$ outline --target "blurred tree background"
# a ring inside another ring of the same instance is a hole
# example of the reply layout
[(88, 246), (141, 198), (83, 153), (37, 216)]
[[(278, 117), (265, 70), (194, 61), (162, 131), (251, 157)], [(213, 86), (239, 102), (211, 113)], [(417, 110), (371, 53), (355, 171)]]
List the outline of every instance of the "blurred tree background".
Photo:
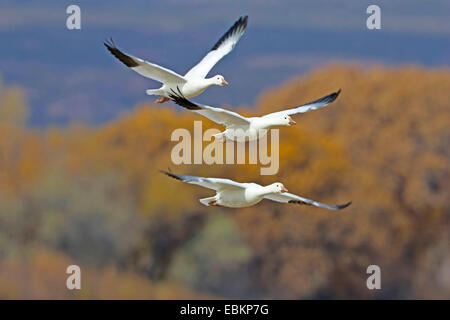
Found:
[[(29, 114), (26, 98), (20, 88), (0, 86), (0, 298), (136, 298), (140, 299), (193, 298), (372, 298), (450, 298), (450, 199), (450, 71), (446, 69), (363, 67), (355, 65), (330, 65), (265, 92), (253, 108), (238, 108), (244, 115), (260, 114), (304, 103), (342, 88), (340, 97), (326, 109), (297, 116), (297, 126), (280, 130), (280, 172), (275, 176), (260, 176), (258, 165), (212, 165), (173, 166), (170, 158), (171, 150), (176, 143), (170, 141), (171, 132), (177, 128), (193, 129), (193, 120), (203, 120), (204, 129), (218, 126), (192, 113), (178, 110), (172, 105), (141, 105), (114, 121), (98, 127), (76, 124), (62, 128), (30, 129), (26, 125)], [(169, 179), (157, 172), (170, 166), (177, 173), (222, 177), (261, 183), (282, 181), (292, 192), (328, 203), (340, 203), (353, 199), (353, 205), (339, 213), (310, 207), (263, 202), (257, 206), (243, 209), (209, 208), (202, 206), (196, 199), (213, 194), (209, 191)], [(66, 269), (69, 264), (81, 265), (83, 290), (68, 291), (65, 286)], [(366, 286), (366, 267), (372, 264), (381, 266), (382, 290), (369, 291)]]

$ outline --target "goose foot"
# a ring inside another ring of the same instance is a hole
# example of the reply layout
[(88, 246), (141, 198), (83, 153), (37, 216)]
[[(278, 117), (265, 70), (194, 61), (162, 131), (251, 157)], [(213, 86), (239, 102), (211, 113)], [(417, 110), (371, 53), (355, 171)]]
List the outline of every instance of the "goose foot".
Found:
[(163, 103), (170, 100), (170, 99), (164, 96), (160, 96), (156, 101), (155, 99), (155, 103)]
[(210, 206), (222, 207), (222, 206), (218, 204), (216, 200), (209, 203)]

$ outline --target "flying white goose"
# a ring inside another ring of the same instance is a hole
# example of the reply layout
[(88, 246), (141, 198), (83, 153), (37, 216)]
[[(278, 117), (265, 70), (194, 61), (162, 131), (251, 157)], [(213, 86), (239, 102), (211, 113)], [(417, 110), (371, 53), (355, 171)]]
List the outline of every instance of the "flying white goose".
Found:
[(289, 193), (282, 183), (278, 182), (265, 186), (254, 183), (240, 183), (229, 179), (215, 178), (208, 178), (184, 175), (179, 175), (164, 171), (161, 172), (173, 178), (192, 184), (215, 190), (216, 196), (201, 199), (198, 201), (207, 206), (219, 206), (235, 208), (248, 207), (256, 204), (265, 199), (283, 203), (289, 203), (309, 205), (334, 210), (339, 210), (348, 207), (352, 202), (341, 205), (329, 205), (305, 198)]
[(290, 116), (299, 113), (304, 113), (324, 107), (334, 101), (338, 96), (341, 90), (330, 94), (319, 99), (291, 109), (275, 112), (259, 117), (245, 117), (235, 112), (221, 108), (198, 104), (192, 102), (188, 100), (182, 95), (182, 91), (178, 90), (178, 93), (173, 90), (168, 96), (177, 104), (187, 109), (202, 115), (219, 124), (225, 125), (226, 130), (214, 136), (218, 139), (225, 138), (236, 141), (247, 141), (256, 139), (266, 132), (267, 129), (280, 126), (290, 126), (297, 123)]
[(149, 95), (157, 95), (162, 96), (155, 102), (162, 103), (169, 100), (168, 95), (171, 89), (180, 88), (183, 95), (189, 98), (199, 95), (209, 87), (213, 85), (223, 86), (229, 84), (222, 75), (217, 75), (210, 78), (205, 78), (214, 65), (226, 55), (231, 52), (244, 33), (247, 25), (248, 16), (238, 18), (234, 24), (218, 41), (203, 59), (183, 76), (171, 70), (127, 54), (119, 50), (115, 45), (112, 39), (104, 43), (107, 49), (118, 59), (128, 67), (145, 77), (161, 82), (163, 85), (157, 89), (150, 89), (145, 92)]

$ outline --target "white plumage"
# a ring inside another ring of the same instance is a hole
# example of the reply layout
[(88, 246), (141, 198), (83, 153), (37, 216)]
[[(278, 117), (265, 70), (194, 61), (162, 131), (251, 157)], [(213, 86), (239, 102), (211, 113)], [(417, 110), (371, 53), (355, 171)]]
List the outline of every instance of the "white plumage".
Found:
[(235, 46), (244, 33), (247, 25), (248, 17), (246, 16), (238, 19), (232, 27), (224, 34), (203, 59), (183, 76), (171, 70), (150, 62), (146, 61), (123, 52), (116, 47), (112, 39), (104, 43), (107, 49), (118, 59), (128, 67), (145, 77), (161, 82), (163, 85), (157, 89), (150, 89), (146, 91), (148, 95), (158, 95), (162, 97), (155, 102), (164, 102), (168, 100), (168, 94), (177, 87), (185, 97), (190, 98), (199, 95), (209, 87), (213, 85), (223, 86), (229, 84), (222, 75), (217, 75), (210, 78), (205, 78), (209, 72), (219, 60), (232, 51)]
[(195, 103), (188, 100), (183, 96), (181, 91), (175, 92), (173, 89), (169, 96), (175, 103), (187, 109), (202, 115), (213, 121), (226, 127), (226, 130), (216, 136), (216, 138), (221, 138), (225, 137), (228, 139), (238, 141), (246, 141), (256, 139), (266, 132), (265, 130), (275, 127), (282, 126), (290, 126), (297, 123), (289, 116), (300, 113), (304, 113), (324, 107), (334, 101), (340, 95), (341, 90), (330, 94), (312, 102), (290, 109), (272, 113), (259, 117), (245, 117), (235, 112), (221, 108), (204, 105)]
[(305, 198), (289, 193), (282, 183), (278, 182), (265, 186), (254, 183), (240, 183), (229, 179), (217, 178), (209, 178), (175, 174), (165, 171), (161, 171), (165, 174), (178, 180), (208, 188), (216, 191), (216, 196), (200, 199), (201, 203), (207, 206), (219, 206), (235, 208), (248, 207), (256, 204), (265, 199), (283, 203), (290, 203), (310, 205), (332, 210), (339, 210), (349, 206), (351, 202), (341, 205), (329, 205)]

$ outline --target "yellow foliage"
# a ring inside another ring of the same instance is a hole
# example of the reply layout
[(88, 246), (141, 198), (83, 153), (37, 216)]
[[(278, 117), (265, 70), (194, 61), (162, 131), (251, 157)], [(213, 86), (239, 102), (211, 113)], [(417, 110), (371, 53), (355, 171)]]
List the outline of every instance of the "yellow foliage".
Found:
[[(433, 259), (421, 259), (430, 247), (448, 258), (448, 253), (442, 253), (442, 226), (448, 225), (450, 180), (449, 152), (450, 124), (450, 71), (412, 67), (396, 68), (331, 65), (263, 93), (253, 109), (235, 109), (246, 115), (258, 115), (306, 103), (341, 88), (342, 92), (336, 101), (324, 109), (296, 116), (297, 126), (280, 129), (280, 172), (275, 176), (260, 176), (258, 165), (172, 165), (170, 154), (175, 142), (170, 141), (172, 130), (185, 127), (192, 132), (194, 120), (204, 120), (202, 128), (222, 128), (194, 113), (177, 110), (170, 104), (162, 106), (144, 105), (112, 122), (96, 128), (72, 126), (66, 129), (49, 128), (45, 131), (32, 131), (9, 124), (0, 123), (0, 186), (3, 191), (18, 194), (39, 183), (40, 179), (57, 168), (73, 176), (81, 174), (91, 176), (106, 172), (118, 173), (121, 178), (117, 184), (134, 194), (137, 207), (145, 218), (172, 226), (173, 233), (166, 237), (175, 237), (192, 218), (221, 211), (231, 214), (238, 224), (240, 232), (251, 248), (258, 265), (252, 269), (252, 276), (262, 290), (261, 297), (305, 298), (319, 296), (325, 290), (329, 297), (373, 297), (365, 287), (365, 268), (371, 264), (381, 264), (385, 270), (383, 283), (393, 286), (397, 283), (413, 282), (417, 292), (433, 279), (421, 275), (415, 283), (415, 274), (425, 270), (433, 273)], [(263, 183), (281, 181), (294, 193), (328, 203), (340, 203), (353, 200), (352, 206), (337, 213), (310, 207), (263, 202), (257, 206), (240, 210), (228, 210), (204, 207), (196, 199), (209, 196), (214, 192), (169, 179), (157, 171), (168, 167), (177, 173), (228, 178)], [(80, 298), (105, 297), (167, 298), (174, 292), (171, 286), (158, 289), (138, 276), (123, 274), (114, 269), (107, 269), (103, 273), (92, 272), (101, 279)], [(51, 277), (46, 268), (56, 270), (68, 262), (66, 257), (48, 252), (31, 259), (32, 266), (39, 266), (39, 259), (49, 259), (49, 264), (40, 270)], [(9, 277), (2, 280), (0, 294), (7, 299), (26, 294)], [(37, 283), (27, 294), (31, 297), (69, 297), (54, 283), (39, 295)], [(2, 263), (0, 273), (13, 272), (17, 264)], [(419, 294), (404, 291), (403, 296), (418, 298)], [(438, 297), (447, 294), (450, 289), (443, 286)], [(116, 277), (122, 285), (111, 284)], [(189, 292), (176, 297), (190, 297)]]

